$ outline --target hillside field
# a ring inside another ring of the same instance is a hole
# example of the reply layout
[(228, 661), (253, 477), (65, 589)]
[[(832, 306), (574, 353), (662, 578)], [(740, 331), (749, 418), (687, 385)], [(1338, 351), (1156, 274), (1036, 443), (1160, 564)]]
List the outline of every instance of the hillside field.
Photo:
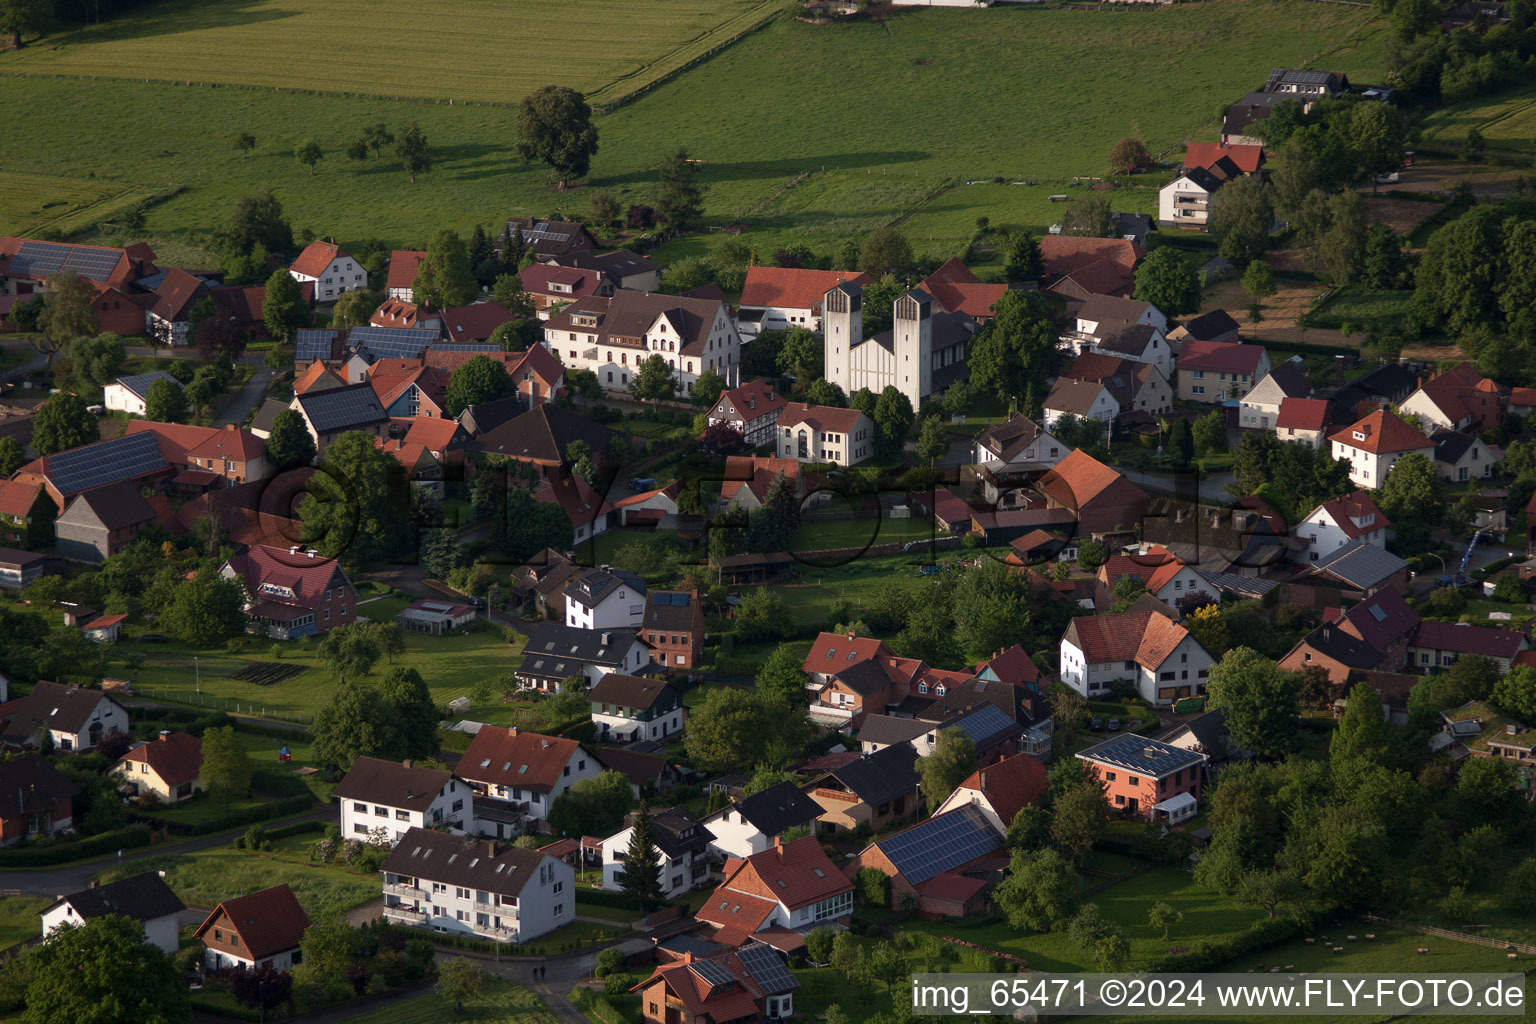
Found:
[[(561, 195), (544, 167), (519, 165), (512, 107), (42, 76), (45, 72), (124, 74), (128, 39), (141, 15), (104, 27), (101, 42), (86, 31), (0, 58), (11, 103), (0, 171), (75, 177), (157, 191), (176, 184), (183, 190), (150, 210), (148, 240), (194, 247), (223, 221), (236, 197), (269, 184), (283, 200), (296, 230), (393, 244), (423, 243), (438, 225), (466, 231), (520, 213), (580, 211), (593, 188), (611, 191), (621, 203), (655, 202), (655, 167), (681, 144), (704, 163), (706, 229), (748, 223), (746, 238), (760, 249), (795, 240), (823, 251), (883, 224), (901, 222), (920, 252), (953, 255), (973, 232), (977, 217), (1042, 229), (1059, 214), (1047, 197), (1068, 190), (1067, 179), (1104, 173), (1106, 152), (1117, 138), (1139, 134), (1155, 154), (1175, 158), (1185, 140), (1211, 137), (1219, 106), (1258, 86), (1273, 66), (1328, 66), (1369, 82), (1380, 77), (1384, 32), (1367, 10), (1286, 0), (1212, 0), (1118, 13), (1003, 8), (906, 10), (885, 21), (812, 26), (785, 17), (598, 121), (602, 144), (587, 184)], [(341, 152), (366, 123), (420, 123), (436, 154), (433, 170), (412, 186), (393, 158), (350, 164)], [(451, 95), (460, 66), (429, 34), (410, 39), (413, 55), (431, 54), (414, 79), (421, 90)], [(138, 28), (140, 43), (194, 52), (198, 33), (216, 30), (190, 15), (212, 9), (207, 0), (168, 0), (189, 15), (181, 28)], [(1113, 194), (1116, 208), (1149, 211), (1165, 174), (1140, 176), (1142, 187)], [(312, 137), (327, 155), (312, 178), (292, 157)], [(308, 88), (304, 61), (271, 61), (273, 73)], [(713, 237), (707, 230), (664, 251), (663, 259), (706, 249)], [(218, 24), (250, 16), (270, 0), (207, 17)], [(567, 62), (526, 63), (541, 79), (558, 78)], [(244, 158), (232, 145), (246, 130), (258, 138), (257, 150)], [(300, 17), (247, 23), (246, 31), (274, 31)], [(362, 88), (329, 64), (334, 89)], [(0, 204), (0, 233), (18, 224)], [(508, 74), (526, 65), (518, 56), (501, 63)]]
[(1458, 148), (1463, 144), (1468, 129), (1475, 126), (1483, 133), (1488, 151), (1506, 157), (1529, 156), (1536, 145), (1536, 84), (1448, 105), (1430, 114), (1425, 120), (1422, 136), (1425, 147)]

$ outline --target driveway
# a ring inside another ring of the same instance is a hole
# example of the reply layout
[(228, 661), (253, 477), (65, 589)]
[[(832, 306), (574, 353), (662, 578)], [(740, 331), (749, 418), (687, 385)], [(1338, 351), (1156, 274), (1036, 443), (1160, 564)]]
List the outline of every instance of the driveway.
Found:
[(242, 425), (263, 400), (274, 376), (274, 371), (263, 368), (257, 370), (240, 390), (230, 397), (216, 420), (217, 425), (231, 424)]

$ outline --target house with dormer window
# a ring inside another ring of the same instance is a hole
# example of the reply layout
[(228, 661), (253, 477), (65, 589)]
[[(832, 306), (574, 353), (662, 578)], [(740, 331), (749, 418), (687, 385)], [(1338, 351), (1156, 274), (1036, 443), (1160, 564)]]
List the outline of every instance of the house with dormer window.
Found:
[(566, 678), (582, 678), (589, 688), (611, 672), (637, 673), (650, 662), (650, 651), (635, 629), (585, 629), (543, 622), (531, 630), (516, 675), (523, 686), (555, 693)]
[(332, 302), (344, 292), (367, 288), (368, 273), (356, 260), (334, 243), (317, 240), (306, 246), (289, 268), (289, 273), (299, 284), (313, 284), (315, 301), (322, 303)]
[(1391, 523), (1366, 490), (1358, 490), (1348, 495), (1324, 503), (1314, 509), (1295, 527), (1293, 534), (1306, 544), (1306, 561), (1314, 562), (1357, 539), (1385, 549)]
[(245, 554), (230, 558), (221, 569), (222, 578), (240, 580), (246, 591), (247, 632), (263, 633), (278, 640), (321, 634), (332, 628), (356, 621), (357, 594), (338, 561), (319, 556), (316, 551), (291, 547), (287, 550), (263, 545), (252, 545)]
[(602, 771), (602, 764), (586, 747), (574, 740), (563, 737), (547, 736), (518, 729), (484, 725), (476, 734), (458, 765), (458, 777), (468, 782), (475, 795), (477, 822), (481, 815), (481, 797), (511, 805), (519, 812), (535, 819), (545, 819), (555, 799), (582, 779), (597, 777)]
[(454, 777), (451, 772), (415, 765), (410, 760), (395, 762), (364, 756), (357, 759), (331, 794), (340, 804), (340, 824), (343, 838), (370, 842), (374, 836), (383, 835), (391, 846), (412, 828), (421, 827), (462, 832), (471, 827), (474, 820), (473, 793), (468, 783)]
[(787, 404), (785, 396), (772, 384), (764, 381), (753, 381), (723, 392), (708, 414), (708, 421), (711, 426), (724, 421), (743, 434), (746, 444), (750, 447), (771, 443), (776, 439), (774, 427)]
[(643, 677), (615, 672), (604, 675), (588, 693), (593, 721), (599, 741), (619, 743), (647, 740), (661, 741), (682, 733), (686, 716), (680, 691), (656, 677)]
[(755, 942), (733, 951), (701, 958), (684, 951), (679, 961), (657, 965), (650, 976), (630, 990), (640, 994), (640, 1006), (645, 1024), (723, 1024), (730, 1021), (789, 1020), (794, 1014), (794, 992), (799, 986), (783, 952), (767, 943)]
[(646, 585), (640, 577), (625, 570), (605, 566), (584, 573), (565, 588), (566, 608), (565, 625), (581, 629), (615, 629), (640, 627), (643, 622), (646, 599)]
[(781, 929), (803, 933), (819, 926), (844, 926), (852, 916), (854, 885), (832, 862), (815, 837), (808, 836), (786, 843), (776, 840), (771, 848), (743, 859), (729, 858), (724, 866), (724, 879), (694, 916), (716, 927), (715, 941), (729, 947), (739, 946), (759, 931)]
[(1393, 465), (1410, 454), (1422, 454), (1434, 463), (1436, 452), (1435, 443), (1388, 409), (1379, 409), (1336, 432), (1327, 438), (1333, 458), (1349, 463), (1349, 478), (1360, 487), (1372, 490), (1380, 489)]
[[(709, 879), (708, 847), (712, 835), (682, 807), (650, 812), (653, 847), (658, 855), (657, 872), (663, 898), (676, 899)], [(626, 827), (601, 842), (603, 888), (610, 891), (623, 891), (622, 874), (625, 869), (638, 812), (631, 812), (626, 819)]]

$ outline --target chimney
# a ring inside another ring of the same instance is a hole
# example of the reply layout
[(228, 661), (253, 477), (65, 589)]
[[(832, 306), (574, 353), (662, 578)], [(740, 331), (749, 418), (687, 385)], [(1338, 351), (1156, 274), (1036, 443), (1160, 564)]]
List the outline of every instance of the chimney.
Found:
[(600, 636), (601, 644), (605, 647), (611, 643), (611, 633), (604, 631)]
[(170, 734), (169, 730), (160, 730), (159, 735), (159, 739), (163, 740), (167, 740)]
[(850, 629), (846, 637), (851, 641), (856, 639), (856, 633), (854, 630)]
[(510, 735), (514, 737), (518, 735), (518, 727), (514, 726), (510, 728)]
[(291, 545), (288, 552), (291, 555), (297, 555), (301, 549), (299, 545)]
[(1506, 723), (1504, 729), (1506, 734), (1511, 736), (1519, 734), (1519, 728), (1517, 724), (1513, 723)]
[(402, 767), (408, 769), (412, 768), (413, 764), (412, 759), (406, 759), (402, 761)]
[(238, 430), (237, 424), (230, 423), (225, 425), (225, 430), (232, 432)]
[(306, 553), (308, 558), (312, 560), (316, 558), (318, 553), (316, 549), (308, 549)]

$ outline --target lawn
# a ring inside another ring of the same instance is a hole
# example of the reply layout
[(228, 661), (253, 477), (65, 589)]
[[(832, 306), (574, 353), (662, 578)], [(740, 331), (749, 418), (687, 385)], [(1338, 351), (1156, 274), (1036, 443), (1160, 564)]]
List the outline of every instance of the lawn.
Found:
[(0, 900), (0, 949), (5, 949), (23, 941), (36, 937), (41, 932), (40, 911), (55, 901), (39, 897), (7, 897)]
[[(329, 698), (335, 684), (335, 674), (320, 664), (314, 643), (240, 640), (234, 650), (195, 651), (175, 642), (145, 643), (134, 638), (141, 630), (136, 630), (115, 648), (108, 674), (132, 680), (141, 695), (250, 714), (307, 721)], [(497, 627), (485, 627), (443, 638), (406, 633), (406, 653), (396, 658), (396, 664), (419, 670), (439, 703), (444, 704), (459, 696), (467, 696), (477, 681), (513, 670), (518, 661), (523, 638), (509, 646)], [(267, 687), (228, 678), (252, 662), (283, 662), (304, 667), (304, 671)], [(369, 677), (380, 680), (391, 666), (381, 660)], [(125, 659), (132, 654), (143, 655), (142, 665), (130, 668)], [(376, 605), (363, 605), (365, 615)]]
[(309, 861), (309, 848), (321, 838), (316, 832), (274, 841), (272, 850), (255, 853), (226, 846), (189, 854), (167, 854), (144, 859), (125, 866), (107, 868), (96, 877), (102, 883), (150, 870), (164, 870), (167, 883), (187, 903), (211, 907), (224, 900), (287, 882), (311, 919), (316, 920), (360, 906), (381, 897), (379, 876), (361, 873), (339, 864), (324, 864)]
[(150, 198), (153, 193), (148, 189), (122, 183), (11, 172), (0, 173), (0, 222), (18, 234), (35, 235), (51, 231), (64, 234), (92, 226)]
[(463, 1014), (448, 1009), (440, 995), (430, 992), (349, 1019), (351, 1024), (438, 1024), (451, 1014), (453, 1020), (515, 1022), (522, 1024), (558, 1024), (559, 1018), (544, 1005), (537, 995), (529, 990), (492, 976), (488, 981), (482, 996), (466, 1004)]
[[(96, 79), (9, 77), (6, 151), (14, 167), (124, 188), (181, 188), (148, 212), (146, 240), (192, 266), (239, 196), (270, 184), (295, 227), (350, 243), (376, 237), (391, 245), (422, 244), (436, 228), (499, 224), (507, 215), (580, 210), (593, 188), (610, 192), (622, 204), (656, 202), (658, 164), (681, 144), (700, 160), (707, 196), (699, 234), (663, 249), (662, 258), (704, 250), (710, 229), (745, 221), (745, 241), (762, 251), (791, 238), (823, 251), (892, 221), (904, 224), (919, 252), (953, 256), (973, 234), (977, 216), (1044, 229), (1060, 213), (1047, 200), (1067, 177), (1103, 174), (1107, 149), (1123, 135), (1141, 135), (1156, 154), (1173, 160), (1185, 139), (1210, 134), (1218, 106), (1257, 86), (1274, 66), (1325, 66), (1379, 80), (1384, 32), (1368, 10), (1290, 0), (1222, 0), (1108, 14), (1066, 10), (909, 9), (887, 19), (815, 27), (785, 17), (597, 121), (602, 141), (585, 188), (555, 193), (547, 169), (515, 160), (515, 108), (350, 95), (324, 95), (144, 82), (169, 66), (183, 82), (204, 78), (212, 39), (238, 38), (234, 59), (220, 54), (219, 77), (400, 96), (475, 97), (472, 82), (495, 76), (494, 98), (513, 102), (527, 86), (521, 67), (539, 67), (537, 85), (560, 72), (507, 58), (507, 19), (560, 17), (562, 43), (580, 45), (580, 27), (597, 18), (609, 45), (568, 63), (574, 77), (612, 75), (613, 54), (697, 16), (701, 6), (633, 5), (634, 19), (609, 17), (604, 3), (574, 11), (543, 0), (492, 11), (464, 37), (454, 16), (437, 16), (437, 32), (412, 29), (412, 47), (399, 47), (402, 0), (368, 6), (349, 0), (309, 12), (263, 0), (236, 6), (172, 0), (103, 25), (0, 56), (0, 71), (121, 76), (109, 89)], [(417, 121), (434, 150), (434, 169), (412, 185), (393, 156), (351, 164), (342, 152), (363, 126), (379, 120), (397, 129)], [(806, 95), (860, 99), (854, 116), (812, 115)], [(1147, 209), (1161, 174), (1113, 195), (1116, 207)], [(327, 153), (313, 177), (293, 159), (294, 148), (311, 138)], [(454, 52), (453, 68), (423, 76), (420, 52)], [(247, 158), (232, 143), (247, 130), (258, 142)], [(716, 22), (748, 8), (740, 1), (718, 10)], [(300, 33), (312, 29), (292, 46), (262, 41)], [(997, 178), (1037, 185), (963, 184)], [(0, 211), (0, 233), (20, 227)]]
[(1373, 290), (1351, 286), (1334, 290), (1309, 318), (1318, 327), (1337, 328), (1347, 323), (1352, 325), (1356, 333), (1367, 333), (1396, 326), (1408, 315), (1412, 291)]
[(918, 516), (904, 519), (893, 519), (886, 513), (876, 518), (848, 519), (802, 518), (801, 527), (790, 541), (789, 550), (793, 552), (808, 552), (850, 548), (864, 549), (874, 545), (909, 542), (915, 540), (932, 540), (945, 534), (938, 532), (934, 520)]
[(1468, 129), (1475, 126), (1483, 133), (1487, 150), (1502, 151), (1505, 156), (1529, 156), (1536, 133), (1536, 85), (1529, 85), (1490, 96), (1481, 96), (1444, 106), (1425, 117), (1422, 138), (1424, 147), (1461, 147)]
[[(1263, 912), (1239, 908), (1234, 901), (1198, 887), (1189, 873), (1168, 868), (1156, 868), (1087, 896), (1082, 902), (1096, 903), (1104, 917), (1121, 927), (1132, 951), (1127, 967), (1132, 970), (1168, 953), (1171, 946), (1188, 945), (1197, 938), (1212, 939), (1246, 930)], [(961, 939), (1027, 959), (1030, 969), (1049, 971), (1092, 971), (1091, 957), (1071, 942), (1064, 930), (1028, 935), (1002, 922), (973, 928), (953, 922), (930, 922), (912, 919), (906, 928)], [(1184, 914), (1182, 922), (1173, 928), (1168, 941), (1147, 923), (1148, 910), (1158, 901), (1165, 901)]]

